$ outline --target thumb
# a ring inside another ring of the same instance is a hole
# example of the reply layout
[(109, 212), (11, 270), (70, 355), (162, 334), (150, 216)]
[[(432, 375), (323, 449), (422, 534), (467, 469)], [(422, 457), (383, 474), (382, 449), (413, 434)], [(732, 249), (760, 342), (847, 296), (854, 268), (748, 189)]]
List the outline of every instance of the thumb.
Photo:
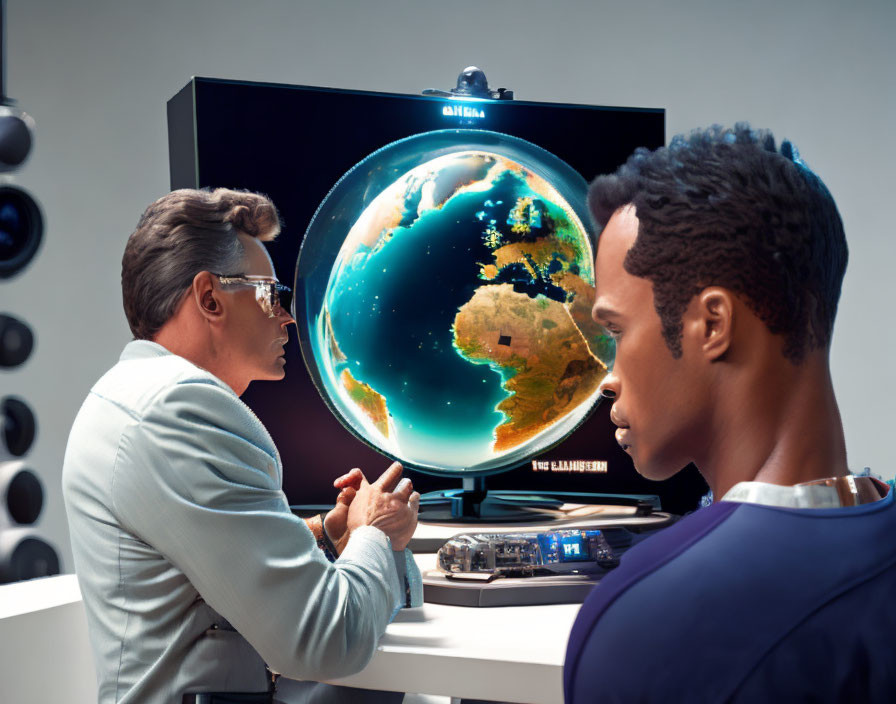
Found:
[(339, 531), (343, 530), (348, 520), (349, 508), (349, 503), (341, 501), (339, 497), (334, 507), (325, 515), (323, 523), (324, 527), (328, 534), (335, 530)]

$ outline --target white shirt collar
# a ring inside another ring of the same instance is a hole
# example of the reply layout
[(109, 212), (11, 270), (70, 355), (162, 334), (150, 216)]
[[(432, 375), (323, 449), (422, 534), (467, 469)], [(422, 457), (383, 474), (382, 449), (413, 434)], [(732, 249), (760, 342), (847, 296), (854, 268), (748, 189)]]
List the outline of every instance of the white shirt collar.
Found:
[(721, 500), (787, 508), (837, 508), (868, 503), (883, 498), (877, 484), (871, 477), (848, 475), (843, 477), (836, 477), (788, 486), (783, 486), (757, 481), (746, 481), (737, 483), (723, 496)]

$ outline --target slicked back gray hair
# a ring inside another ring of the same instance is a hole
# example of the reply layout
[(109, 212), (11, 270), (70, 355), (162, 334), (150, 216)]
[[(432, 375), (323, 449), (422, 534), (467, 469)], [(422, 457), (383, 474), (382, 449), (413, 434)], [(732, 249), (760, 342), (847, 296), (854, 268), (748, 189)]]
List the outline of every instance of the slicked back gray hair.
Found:
[(160, 329), (174, 314), (196, 275), (203, 271), (231, 274), (242, 272), (245, 252), (237, 234), (243, 233), (264, 241), (273, 240), (280, 231), (279, 214), (270, 199), (262, 194), (219, 188), (212, 190), (181, 189), (171, 192), (150, 205), (142, 215), (135, 231), (129, 238), (122, 260), (122, 290), (125, 313), (134, 339), (153, 339)]

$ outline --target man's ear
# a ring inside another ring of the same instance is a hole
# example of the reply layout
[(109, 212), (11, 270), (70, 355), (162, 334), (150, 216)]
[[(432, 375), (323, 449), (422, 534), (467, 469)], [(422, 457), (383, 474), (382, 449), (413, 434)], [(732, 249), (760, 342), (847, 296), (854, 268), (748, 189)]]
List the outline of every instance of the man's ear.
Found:
[(724, 288), (714, 286), (703, 289), (697, 296), (697, 317), (699, 325), (700, 347), (706, 358), (710, 361), (716, 361), (722, 358), (728, 351), (732, 344), (734, 329), (735, 304), (731, 292)]
[(222, 302), (219, 295), (219, 289), (214, 286), (215, 278), (210, 272), (205, 271), (197, 273), (192, 283), (192, 295), (201, 316), (210, 322), (221, 318), (223, 312)]

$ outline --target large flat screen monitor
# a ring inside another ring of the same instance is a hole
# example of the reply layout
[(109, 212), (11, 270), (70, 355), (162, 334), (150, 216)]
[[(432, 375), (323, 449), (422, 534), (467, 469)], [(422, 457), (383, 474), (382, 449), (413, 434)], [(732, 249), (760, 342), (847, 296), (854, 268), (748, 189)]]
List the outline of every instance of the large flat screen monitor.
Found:
[[(464, 134), (467, 141), (498, 134), (497, 140), (531, 144), (587, 180), (616, 169), (638, 147), (656, 148), (664, 144), (664, 110), (608, 107), (503, 100), (474, 102), (437, 97), (194, 78), (168, 104), (171, 188), (224, 186), (267, 193), (280, 210), (284, 229), (268, 247), (279, 279), (291, 285), (295, 282), (297, 259), (309, 224), (344, 175), (361, 162), (376, 164), (376, 154), (396, 141), (410, 138), (409, 145), (432, 143), (422, 135)], [(252, 383), (244, 398), (272, 434), (284, 462), (284, 489), (291, 503), (327, 505), (334, 500), (333, 479), (355, 465), (374, 477), (388, 464), (388, 459), (339, 420), (306, 369), (295, 329), (290, 329), (285, 381)], [(664, 509), (678, 514), (693, 509), (707, 488), (693, 467), (665, 482), (649, 482), (636, 473), (629, 458), (615, 443), (608, 404), (602, 403), (559, 442), (488, 477), (488, 489), (645, 494), (659, 495)], [(461, 487), (459, 473), (438, 474), (409, 469), (416, 488), (422, 492)], [(397, 367), (412, 360), (406, 341), (398, 340), (386, 352)], [(531, 201), (527, 223), (538, 217), (539, 200)], [(511, 346), (510, 335), (499, 336), (495, 343)], [(434, 298), (433, 291), (419, 290), (420, 300)], [(404, 163), (414, 167), (413, 155), (404, 154)], [(481, 219), (487, 217), (485, 209), (475, 213)]]

